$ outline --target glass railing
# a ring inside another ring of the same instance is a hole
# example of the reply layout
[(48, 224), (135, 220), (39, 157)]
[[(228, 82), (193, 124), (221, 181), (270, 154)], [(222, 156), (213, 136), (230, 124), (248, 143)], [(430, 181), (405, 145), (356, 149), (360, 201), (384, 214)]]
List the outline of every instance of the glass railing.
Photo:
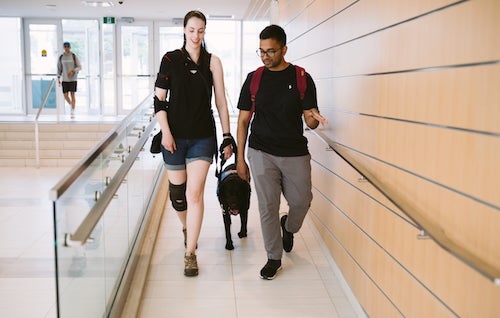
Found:
[(153, 191), (163, 168), (161, 156), (153, 156), (149, 151), (150, 137), (157, 124), (153, 115), (152, 96), (149, 96), (114, 129), (107, 134), (50, 192), (53, 203), (57, 299), (58, 317), (107, 317), (111, 309), (142, 225), (146, 218)]

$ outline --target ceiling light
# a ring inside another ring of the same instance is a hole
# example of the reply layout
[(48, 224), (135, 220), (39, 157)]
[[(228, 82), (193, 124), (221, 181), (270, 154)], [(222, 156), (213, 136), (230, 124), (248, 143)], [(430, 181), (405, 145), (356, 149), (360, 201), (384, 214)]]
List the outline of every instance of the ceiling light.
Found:
[(109, 7), (113, 6), (113, 2), (109, 1), (82, 1), (81, 3), (86, 6), (95, 7)]
[(221, 15), (213, 14), (209, 14), (208, 17), (208, 19), (221, 20), (227, 20), (234, 19), (234, 15)]

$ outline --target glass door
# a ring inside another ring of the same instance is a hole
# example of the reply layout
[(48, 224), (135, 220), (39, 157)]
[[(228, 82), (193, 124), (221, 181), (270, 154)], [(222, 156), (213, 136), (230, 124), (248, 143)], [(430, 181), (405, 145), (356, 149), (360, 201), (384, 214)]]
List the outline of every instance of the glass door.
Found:
[[(80, 60), (82, 68), (78, 75), (77, 91), (76, 96), (76, 114), (87, 115), (101, 115), (101, 97), (100, 90), (101, 86), (100, 79), (100, 46), (99, 41), (100, 37), (99, 24), (98, 20), (62, 20), (62, 32), (63, 42), (71, 42), (71, 51), (77, 55)], [(69, 112), (69, 105), (65, 105), (66, 114)]]
[(92, 115), (101, 114), (100, 73), (100, 67), (99, 42), (100, 36), (98, 20), (49, 20), (25, 19), (25, 38), (27, 39), (25, 48), (26, 62), (27, 113), (32, 114), (37, 112), (48, 88), (52, 79), (56, 79), (55, 83), (50, 90), (43, 114), (60, 114), (70, 114), (70, 106), (65, 101), (62, 94), (62, 89), (57, 83), (57, 65), (59, 57), (63, 52), (63, 42), (70, 42), (72, 51), (80, 61), (82, 68), (78, 75), (78, 80), (76, 98), (76, 115)]
[[(26, 63), (27, 114), (33, 114), (37, 112), (48, 89), (52, 79), (56, 79), (58, 53), (62, 48), (61, 25), (60, 21), (25, 20), (26, 43), (25, 48), (27, 58)], [(45, 106), (44, 114), (51, 113), (55, 113), (58, 104), (56, 91), (57, 85), (57, 80), (50, 90)]]
[(118, 57), (118, 74), (117, 78), (118, 94), (118, 110), (119, 114), (125, 114), (135, 107), (154, 90), (154, 73), (152, 69), (153, 53), (153, 45), (152, 36), (153, 22), (123, 22), (118, 24), (119, 35), (118, 38), (118, 47), (120, 53)]

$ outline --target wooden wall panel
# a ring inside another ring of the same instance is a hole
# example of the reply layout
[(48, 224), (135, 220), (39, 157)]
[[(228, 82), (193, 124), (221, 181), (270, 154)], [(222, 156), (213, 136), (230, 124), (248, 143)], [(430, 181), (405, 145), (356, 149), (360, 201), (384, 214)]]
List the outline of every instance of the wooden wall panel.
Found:
[[(279, 0), (280, 20), (288, 35), (287, 60), (305, 67), (315, 80), (321, 113), (329, 119), (329, 125), (317, 131), (329, 141), (344, 145), (355, 162), (365, 168), (399, 200), (403, 200), (428, 219), (432, 226), (485, 262), (500, 269), (500, 171), (497, 167), (500, 157), (500, 10), (500, 1), (490, 0), (369, 0), (299, 0), (293, 1)], [(500, 317), (500, 307), (495, 305), (500, 296), (500, 287), (432, 241), (415, 239), (418, 232), (415, 223), (369, 183), (359, 181), (359, 174), (332, 151), (326, 151), (326, 143), (312, 132), (308, 134), (312, 156), (314, 196), (311, 212), (312, 218), (360, 303), (370, 317)]]
[(395, 214), (402, 218), (407, 222), (418, 228), (413, 222), (379, 191), (372, 186), (365, 180), (359, 178), (363, 177), (356, 171), (345, 161), (334, 153), (323, 140), (320, 140), (315, 134), (310, 132), (306, 135), (309, 141), (309, 151), (314, 154), (313, 161), (326, 168), (330, 172), (336, 175), (343, 180), (351, 185), (354, 189), (356, 191), (362, 192), (384, 207), (387, 211)]
[[(408, 316), (408, 312), (415, 317), (453, 317), (449, 310), (412, 277), (382, 249), (377, 246), (375, 242), (368, 237), (363, 232), (359, 231), (353, 223), (337, 210), (328, 207), (328, 201), (314, 192), (317, 198), (311, 208), (311, 213), (321, 220), (325, 227), (334, 234), (337, 241), (350, 255), (376, 285), (385, 295), (386, 299), (381, 299), (387, 306), (391, 303), (404, 316)], [(376, 306), (380, 303), (370, 303), (370, 306)]]
[(464, 131), (443, 128), (364, 116), (356, 114), (339, 112), (332, 112), (331, 129), (323, 130), (326, 135), (337, 142), (396, 166), (397, 168), (411, 171), (418, 175), (472, 196), (500, 208), (500, 196), (497, 186), (500, 179), (500, 171), (495, 153), (500, 149), (500, 138), (491, 135), (475, 134)]
[[(330, 203), (331, 207), (312, 207), (312, 211), (325, 211), (329, 214), (333, 211), (342, 211), (358, 229), (380, 246), (374, 248), (382, 248), (390, 257), (394, 258), (393, 262), (402, 267), (427, 289), (433, 290), (433, 294), (442, 299), (456, 312), (465, 312), (471, 308), (482, 308), (475, 309), (478, 316), (487, 316), (495, 311), (500, 315), (500, 310), (495, 303), (495, 297), (500, 297), (500, 290), (494, 286), (477, 272), (471, 272), (469, 267), (438, 246), (431, 240), (417, 240), (418, 231), (393, 213), (389, 212), (385, 207), (362, 192), (352, 190), (352, 185), (317, 164), (313, 164), (313, 172), (314, 186), (318, 193), (314, 200), (325, 200)], [(341, 244), (354, 255), (357, 251), (366, 252), (366, 248), (349, 248), (349, 240), (353, 239), (352, 232), (345, 241), (339, 240)], [(463, 286), (470, 286), (460, 293), (464, 296), (458, 298), (452, 295), (451, 291), (459, 290)], [(327, 225), (336, 221), (329, 216), (321, 218)], [(490, 290), (489, 297), (484, 297), (484, 290)], [(336, 225), (331, 224), (330, 229), (336, 233)], [(401, 303), (395, 297), (390, 297), (397, 304)], [(380, 278), (370, 275), (378, 283)], [(323, 156), (336, 156), (330, 152)], [(406, 312), (415, 313), (414, 308)], [(369, 262), (364, 268), (371, 266)], [(313, 212), (318, 215), (323, 212)], [(356, 256), (357, 262), (361, 260)], [(386, 265), (383, 270), (388, 270)]]
[[(364, 310), (372, 317), (396, 318), (401, 317), (400, 313), (387, 298), (383, 293), (366, 274), (363, 270), (338, 242), (332, 234), (331, 230), (324, 225), (322, 220), (311, 212), (311, 218), (315, 224), (320, 234), (330, 251), (337, 265), (341, 268), (343, 276), (345, 277), (354, 293), (355, 293), (358, 299), (363, 305)], [(320, 201), (315, 201), (320, 205)], [(328, 208), (327, 203), (324, 208)]]
[[(309, 54), (313, 54), (326, 48), (330, 48), (385, 28), (400, 22), (457, 2), (456, 0), (445, 0), (405, 1), (389, 0), (367, 1), (324, 1), (314, 1), (308, 9), (306, 14), (300, 16), (286, 24), (287, 33), (290, 29), (289, 46), (299, 49), (290, 51), (289, 56), (292, 60)], [(308, 26), (306, 36), (302, 36), (304, 24)], [(328, 12), (330, 19), (324, 20)], [(309, 41), (315, 38), (319, 41)]]
[[(442, 69), (433, 71), (389, 74), (376, 76), (365, 76), (342, 78), (321, 78), (329, 69), (304, 66), (316, 80), (317, 90), (321, 99), (319, 103), (320, 108), (331, 107), (344, 111), (416, 122), (496, 134), (500, 134), (500, 90), (497, 85), (500, 81), (500, 63), (498, 64)], [(314, 59), (310, 58), (303, 65), (314, 65)]]
[(423, 68), (430, 68), (445, 65), (456, 65), (500, 60), (500, 42), (495, 39), (500, 38), (500, 28), (495, 27), (500, 18), (500, 2), (491, 0), (469, 1), (397, 26), (374, 33), (354, 41), (339, 45), (334, 40), (337, 27), (334, 19), (318, 26), (302, 37), (290, 43), (287, 55), (290, 60), (299, 64), (300, 59), (326, 50), (332, 50), (335, 57), (332, 61), (335, 73), (331, 75), (337, 77), (364, 74), (373, 74)]

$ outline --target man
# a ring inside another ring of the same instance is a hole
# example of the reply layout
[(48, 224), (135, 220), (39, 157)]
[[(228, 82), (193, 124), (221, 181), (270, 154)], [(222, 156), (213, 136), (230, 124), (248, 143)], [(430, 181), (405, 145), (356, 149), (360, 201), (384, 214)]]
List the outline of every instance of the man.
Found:
[(58, 62), (58, 81), (59, 87), (61, 83), (60, 77), (63, 76), (62, 82), (62, 86), (64, 97), (66, 101), (71, 107), (71, 117), (74, 118), (75, 104), (75, 93), (77, 90), (77, 79), (78, 73), (81, 69), (80, 59), (75, 54), (71, 52), (71, 46), (69, 42), (64, 42), (63, 46), (64, 48), (64, 53), (59, 57)]
[[(315, 129), (319, 124), (326, 125), (327, 121), (318, 111), (315, 85), (310, 75), (304, 72), (306, 88), (302, 97), (299, 91), (298, 78), (295, 66), (285, 61), (287, 49), (285, 31), (277, 25), (269, 25), (260, 34), (260, 47), (257, 52), (265, 66), (257, 92), (252, 98), (251, 88), (251, 80), (255, 72), (249, 74), (241, 90), (238, 105), (239, 113), (237, 133), (238, 153), (237, 172), (242, 179), (250, 180), (249, 168), (244, 158), (246, 142), (251, 119), (252, 99), (255, 105), (254, 118), (251, 124), (251, 131), (248, 141), (248, 157), (258, 199), (261, 224), (268, 260), (260, 273), (261, 278), (270, 280), (275, 278), (280, 269), (283, 250), (290, 252), (293, 247), (293, 235), (299, 231), (312, 201), (312, 193), (310, 156), (307, 145), (307, 140), (303, 134), (303, 118), (308, 128)], [(281, 192), (287, 201), (289, 208), (288, 214), (283, 215), (280, 220), (279, 212)], [(280, 227), (283, 232), (282, 237)]]

